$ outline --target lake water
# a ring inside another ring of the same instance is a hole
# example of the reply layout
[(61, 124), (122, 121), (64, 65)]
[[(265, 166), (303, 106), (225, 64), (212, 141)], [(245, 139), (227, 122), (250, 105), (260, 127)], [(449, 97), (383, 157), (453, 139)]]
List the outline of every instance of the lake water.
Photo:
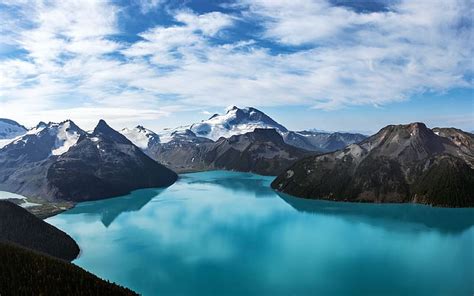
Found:
[(74, 263), (103, 278), (119, 283), (145, 295), (472, 295), (474, 291), (474, 209), (443, 209), (411, 204), (397, 205), (356, 204), (304, 200), (277, 194), (268, 187), (273, 178), (244, 173), (216, 171), (181, 175), (177, 183), (166, 189), (148, 189), (136, 191), (129, 195), (101, 201), (81, 203), (71, 210), (46, 220), (69, 234), (80, 244), (82, 254)]

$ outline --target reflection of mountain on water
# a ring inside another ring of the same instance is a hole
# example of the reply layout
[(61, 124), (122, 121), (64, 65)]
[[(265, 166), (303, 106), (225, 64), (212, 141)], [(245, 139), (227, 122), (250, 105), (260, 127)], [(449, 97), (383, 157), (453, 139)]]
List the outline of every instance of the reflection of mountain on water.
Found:
[[(246, 173), (227, 171), (211, 171), (200, 173), (198, 178), (193, 177), (193, 174), (181, 175), (180, 178), (186, 180), (186, 183), (191, 184), (208, 184), (215, 185), (246, 195), (246, 196), (251, 195), (259, 198), (270, 197), (276, 197), (273, 191), (269, 186), (269, 185), (273, 179), (272, 177), (264, 177), (260, 176), (256, 177), (256, 175), (251, 173)], [(203, 177), (204, 173), (209, 176)]]
[(299, 211), (319, 215), (337, 216), (352, 222), (361, 222), (391, 230), (406, 229), (414, 230), (415, 228), (409, 224), (421, 225), (438, 231), (444, 233), (458, 233), (468, 229), (474, 225), (474, 208), (439, 208), (422, 205), (410, 204), (383, 204), (361, 203), (336, 202), (320, 200), (311, 200), (293, 197), (282, 193), (277, 193), (281, 198), (295, 209)]
[(89, 202), (80, 203), (76, 207), (69, 211), (64, 212), (65, 215), (74, 214), (96, 214), (101, 216), (101, 222), (108, 228), (116, 218), (123, 212), (131, 212), (140, 210), (155, 197), (165, 190), (163, 189), (141, 189), (134, 191), (130, 194), (119, 197)]

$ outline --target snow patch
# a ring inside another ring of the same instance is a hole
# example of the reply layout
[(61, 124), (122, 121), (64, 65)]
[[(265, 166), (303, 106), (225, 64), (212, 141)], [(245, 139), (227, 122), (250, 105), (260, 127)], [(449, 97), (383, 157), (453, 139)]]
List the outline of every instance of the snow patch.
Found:
[(0, 139), (0, 149), (9, 144), (11, 143), (16, 139)]
[(9, 192), (4, 191), (0, 191), (0, 200), (8, 200), (10, 199), (21, 200), (21, 204), (18, 204), (21, 206), (25, 208), (37, 206), (41, 205), (40, 204), (29, 202), (26, 197), (25, 197), (21, 195)]
[(141, 126), (138, 126), (132, 129), (125, 128), (121, 130), (121, 133), (136, 146), (142, 149), (146, 149), (148, 148), (151, 141), (156, 141), (157, 143), (160, 142), (160, 136), (155, 133), (152, 131), (145, 128)]
[(71, 125), (70, 122), (65, 122), (65, 123), (57, 127), (57, 131), (49, 131), (52, 132), (56, 132), (55, 149), (52, 150), (52, 155), (61, 155), (68, 151), (70, 148), (76, 144), (80, 136), (80, 134), (76, 131), (70, 130)]

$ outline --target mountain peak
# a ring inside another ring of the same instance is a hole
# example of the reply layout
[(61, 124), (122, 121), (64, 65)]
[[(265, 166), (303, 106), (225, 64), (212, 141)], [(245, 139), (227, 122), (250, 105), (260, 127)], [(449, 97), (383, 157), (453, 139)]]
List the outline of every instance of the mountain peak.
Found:
[(46, 122), (40, 121), (36, 126), (35, 128), (40, 128), (45, 127), (49, 124), (44, 123)]
[(235, 110), (240, 110), (239, 108), (234, 105), (230, 105), (232, 106), (228, 106), (225, 110), (226, 113), (230, 113), (228, 112)]
[(226, 113), (222, 115), (215, 114), (210, 118), (199, 123), (194, 124), (189, 127), (197, 136), (208, 138), (215, 141), (222, 137), (228, 138), (234, 135), (244, 134), (253, 131), (257, 128), (270, 129), (274, 128), (279, 132), (283, 133), (288, 131), (285, 127), (278, 123), (261, 111), (252, 107), (248, 107), (241, 109), (235, 106), (226, 107)]
[(102, 119), (100, 119), (92, 134), (95, 136), (98, 136), (111, 141), (124, 144), (130, 144), (131, 142), (123, 135), (118, 132), (112, 128)]

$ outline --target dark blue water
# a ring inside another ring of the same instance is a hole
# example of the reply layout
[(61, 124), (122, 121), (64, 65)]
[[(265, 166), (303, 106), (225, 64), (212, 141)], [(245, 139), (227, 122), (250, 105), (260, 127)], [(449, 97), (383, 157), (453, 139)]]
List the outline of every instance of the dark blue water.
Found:
[(119, 283), (145, 295), (472, 295), (474, 291), (474, 209), (445, 209), (416, 205), (388, 205), (340, 203), (304, 200), (276, 194), (269, 187), (272, 178), (243, 173), (215, 171), (182, 175), (177, 183), (166, 189), (152, 189), (140, 190), (123, 197), (79, 204), (76, 208), (46, 220), (70, 234), (80, 245), (82, 254), (74, 263), (106, 279)]

